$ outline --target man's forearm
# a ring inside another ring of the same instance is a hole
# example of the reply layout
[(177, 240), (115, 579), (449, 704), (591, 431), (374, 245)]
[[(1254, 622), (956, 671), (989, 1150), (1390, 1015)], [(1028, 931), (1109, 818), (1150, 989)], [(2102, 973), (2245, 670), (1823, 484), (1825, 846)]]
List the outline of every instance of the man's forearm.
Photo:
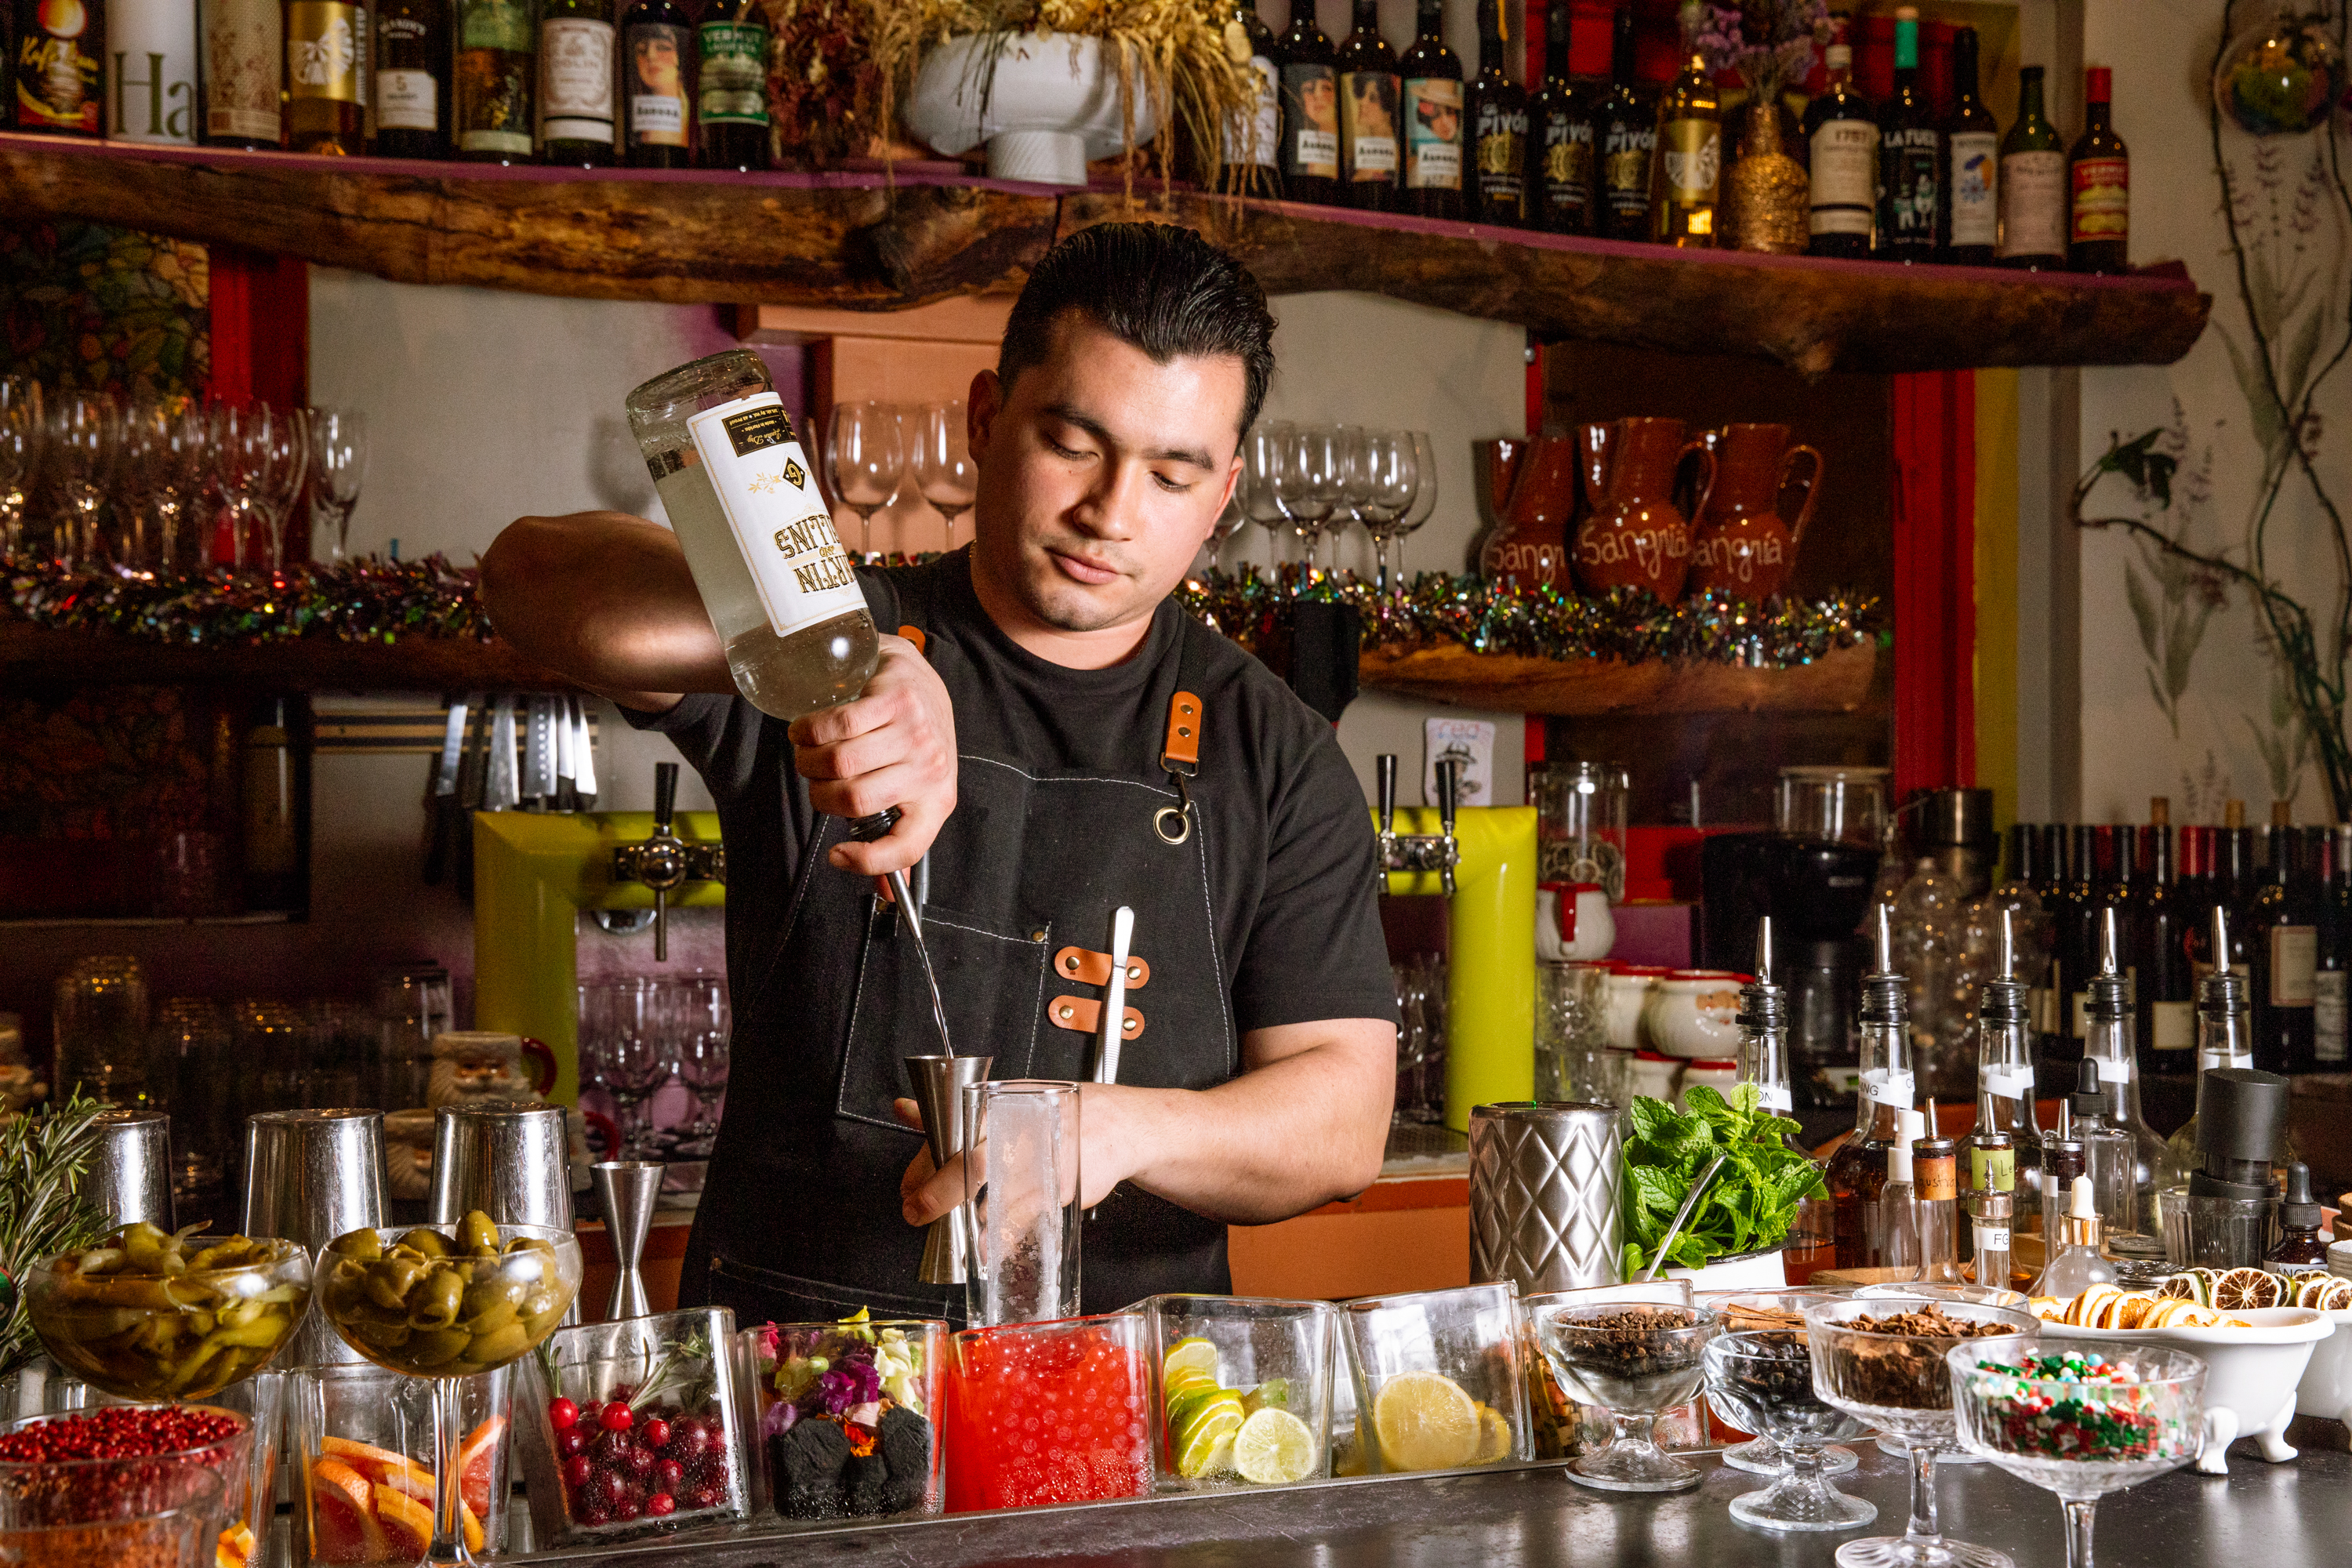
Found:
[(634, 706), (660, 708), (688, 691), (731, 692), (732, 680), (674, 533), (657, 524), (620, 512), (586, 512), (554, 518), (524, 518), (503, 531), (482, 559), (482, 595), (493, 626), (517, 649), (590, 688)]

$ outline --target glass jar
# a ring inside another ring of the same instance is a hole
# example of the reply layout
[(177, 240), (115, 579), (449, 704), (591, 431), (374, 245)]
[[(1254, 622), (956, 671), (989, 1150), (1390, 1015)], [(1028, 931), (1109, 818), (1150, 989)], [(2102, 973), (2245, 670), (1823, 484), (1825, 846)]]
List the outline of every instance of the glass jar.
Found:
[(1780, 769), (1776, 793), (1775, 826), (1780, 834), (1796, 837), (1853, 844), (1874, 848), (1880, 845), (1886, 812), (1887, 769), (1872, 767), (1792, 766)]
[(1622, 765), (1612, 763), (1567, 762), (1547, 764), (1534, 771), (1531, 778), (1538, 813), (1538, 881), (1549, 883), (1593, 883), (1604, 888), (1612, 905), (1623, 902), (1630, 774)]
[(94, 956), (79, 960), (57, 980), (55, 990), (56, 1094), (60, 1100), (78, 1089), (117, 1106), (137, 1107), (145, 1102), (150, 1017), (146, 983), (140, 963), (129, 956)]

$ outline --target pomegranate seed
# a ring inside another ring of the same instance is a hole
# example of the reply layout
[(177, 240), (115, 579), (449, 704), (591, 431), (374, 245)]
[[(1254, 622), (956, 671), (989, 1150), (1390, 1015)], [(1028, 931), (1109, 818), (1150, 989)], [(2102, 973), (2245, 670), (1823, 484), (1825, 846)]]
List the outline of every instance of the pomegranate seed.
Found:
[(579, 1406), (570, 1398), (558, 1397), (549, 1402), (548, 1414), (551, 1426), (559, 1431), (566, 1431), (575, 1426), (580, 1415)]
[(667, 1421), (656, 1417), (646, 1423), (640, 1432), (640, 1441), (646, 1450), (657, 1452), (670, 1442), (672, 1436), (672, 1427)]
[(683, 1467), (674, 1460), (666, 1458), (656, 1463), (653, 1471), (654, 1482), (664, 1491), (675, 1493), (681, 1488), (684, 1477)]
[(674, 1497), (668, 1491), (655, 1492), (648, 1498), (645, 1506), (645, 1511), (648, 1516), (658, 1517), (667, 1516), (675, 1511), (676, 1504)]
[(627, 1431), (634, 1424), (634, 1415), (625, 1402), (616, 1400), (604, 1407), (599, 1417), (599, 1425), (604, 1430), (610, 1432)]

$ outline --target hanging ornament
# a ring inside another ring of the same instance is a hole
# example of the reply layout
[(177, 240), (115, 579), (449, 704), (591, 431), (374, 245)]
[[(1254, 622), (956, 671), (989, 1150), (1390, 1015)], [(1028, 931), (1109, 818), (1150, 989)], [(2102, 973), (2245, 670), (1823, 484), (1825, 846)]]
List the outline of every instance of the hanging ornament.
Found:
[(2303, 12), (2291, 4), (2281, 8), (2269, 22), (2247, 29), (2225, 48), (2213, 79), (2214, 100), (2223, 116), (2241, 130), (2258, 137), (2304, 134), (2325, 125), (2347, 86), (2343, 58), (2330, 35), (2325, 12)]

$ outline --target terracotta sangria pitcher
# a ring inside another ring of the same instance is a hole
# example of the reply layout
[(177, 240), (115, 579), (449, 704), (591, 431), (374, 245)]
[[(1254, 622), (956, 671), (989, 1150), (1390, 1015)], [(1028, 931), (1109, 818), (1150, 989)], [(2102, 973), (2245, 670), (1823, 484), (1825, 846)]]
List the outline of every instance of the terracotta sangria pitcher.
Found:
[(1599, 595), (1619, 587), (1639, 586), (1669, 605), (1680, 599), (1690, 563), (1691, 528), (1670, 497), (1675, 472), (1684, 456), (1697, 452), (1703, 462), (1696, 510), (1704, 512), (1715, 484), (1716, 458), (1698, 440), (1685, 441), (1683, 422), (1669, 418), (1633, 417), (1617, 421), (1596, 459), (1590, 426), (1584, 437), (1588, 477), (1604, 480), (1593, 511), (1578, 531), (1575, 555), (1576, 578), (1588, 593)]
[(1570, 591), (1569, 529), (1575, 510), (1579, 443), (1572, 437), (1546, 436), (1526, 442), (1507, 498), (1498, 508), (1498, 523), (1486, 537), (1479, 557), (1479, 573), (1487, 582), (1529, 594), (1547, 584), (1565, 594)]
[[(1720, 591), (1743, 599), (1762, 601), (1780, 592), (1793, 571), (1796, 551), (1818, 499), (1824, 461), (1815, 447), (1790, 444), (1790, 426), (1774, 424), (1732, 424), (1699, 438), (1715, 456), (1717, 479), (1710, 494), (1697, 510), (1688, 587), (1698, 592)], [(1780, 507), (1800, 459), (1811, 460), (1793, 521), (1783, 521)]]

